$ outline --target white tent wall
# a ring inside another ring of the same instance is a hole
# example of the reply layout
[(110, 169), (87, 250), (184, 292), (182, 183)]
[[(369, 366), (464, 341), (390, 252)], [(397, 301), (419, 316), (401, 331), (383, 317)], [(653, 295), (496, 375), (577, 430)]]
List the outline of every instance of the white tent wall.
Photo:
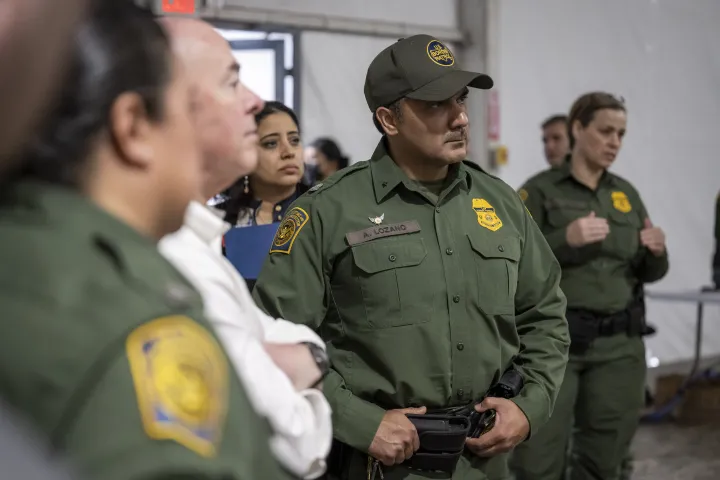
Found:
[[(368, 158), (380, 138), (372, 123), (372, 118), (364, 100), (363, 87), (367, 67), (377, 53), (399, 38), (424, 32), (446, 43), (454, 52), (461, 67), (484, 71), (485, 49), (485, 36), (481, 27), (485, 23), (484, 10), (485, 0), (367, 0), (360, 2), (344, 0), (199, 0), (197, 15), (227, 29), (260, 29), (300, 31), (298, 65), (300, 85), (300, 110), (305, 139), (311, 140), (319, 136), (336, 137), (353, 162)], [(471, 126), (471, 135), (474, 140), (471, 158), (482, 164), (486, 163), (484, 121), (485, 95), (472, 95), (469, 101), (470, 109), (481, 114)], [(139, 3), (151, 3), (160, 12), (160, 0), (135, 0)]]
[[(630, 180), (638, 188), (654, 222), (666, 231), (671, 268), (665, 279), (649, 288), (668, 291), (693, 289), (709, 283), (715, 197), (720, 189), (720, 136), (718, 132), (720, 116), (720, 56), (720, 3), (716, 0), (493, 0), (493, 16), (489, 21), (498, 24), (498, 35), (491, 54), (491, 72), (499, 89), (501, 108), (501, 139), (509, 148), (509, 162), (498, 174), (516, 189), (533, 173), (545, 168), (540, 137), (540, 122), (549, 115), (567, 111), (575, 98), (586, 91), (603, 90), (624, 97), (629, 111), (627, 138), (613, 171)], [(649, 321), (659, 326), (659, 334), (647, 341), (661, 365), (686, 360), (693, 354), (695, 306), (652, 301), (648, 304)], [(704, 346), (704, 355), (720, 355), (720, 308), (707, 306)]]
[(372, 114), (366, 103), (363, 91), (365, 77), (368, 65), (378, 53), (392, 43), (393, 39), (340, 34), (311, 32), (304, 32), (300, 39), (301, 57), (301, 86), (302, 102), (301, 119), (304, 140), (311, 141), (321, 136), (328, 136), (335, 139), (350, 158), (351, 162), (368, 159), (372, 153), (381, 136), (372, 123)]

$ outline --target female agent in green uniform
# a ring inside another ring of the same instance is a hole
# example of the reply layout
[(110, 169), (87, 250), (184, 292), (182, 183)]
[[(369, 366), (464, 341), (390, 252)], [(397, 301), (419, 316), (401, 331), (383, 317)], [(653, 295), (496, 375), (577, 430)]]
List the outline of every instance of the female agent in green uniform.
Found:
[(0, 187), (0, 386), (0, 397), (29, 419), (56, 451), (66, 455), (83, 477), (107, 480), (189, 478), (200, 479), (287, 479), (271, 455), (269, 424), (254, 412), (245, 391), (203, 314), (202, 298), (158, 252), (156, 241), (181, 226), (188, 202), (201, 190), (202, 162), (195, 142), (192, 89), (180, 63), (171, 54), (169, 41), (149, 11), (142, 11), (129, 0), (91, 0), (88, 16), (78, 28), (58, 102), (49, 113), (17, 168)]
[(627, 114), (624, 103), (608, 93), (595, 92), (581, 96), (572, 107), (568, 118), (572, 157), (560, 168), (544, 172), (528, 181), (521, 190), (521, 196), (554, 252), (563, 270), (561, 286), (568, 299), (567, 317), (571, 336), (570, 359), (556, 405), (549, 422), (527, 442), (518, 446), (513, 454), (512, 467), (518, 480), (557, 480), (563, 478), (566, 448), (572, 431), (571, 479), (576, 480), (613, 479), (617, 477), (622, 460), (635, 432), (642, 406), (646, 368), (643, 342), (641, 338), (643, 319), (637, 297), (641, 284), (660, 280), (669, 269), (664, 232), (652, 223), (636, 189), (626, 180), (608, 171), (619, 153), (626, 130)]

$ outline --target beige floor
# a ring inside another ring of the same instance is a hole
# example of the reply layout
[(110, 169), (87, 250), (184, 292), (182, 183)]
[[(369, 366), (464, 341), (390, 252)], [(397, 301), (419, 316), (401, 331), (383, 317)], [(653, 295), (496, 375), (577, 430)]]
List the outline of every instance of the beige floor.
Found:
[(720, 424), (691, 427), (682, 427), (672, 423), (652, 425), (642, 425), (636, 437), (633, 448), (636, 460), (633, 480), (718, 480), (720, 476)]

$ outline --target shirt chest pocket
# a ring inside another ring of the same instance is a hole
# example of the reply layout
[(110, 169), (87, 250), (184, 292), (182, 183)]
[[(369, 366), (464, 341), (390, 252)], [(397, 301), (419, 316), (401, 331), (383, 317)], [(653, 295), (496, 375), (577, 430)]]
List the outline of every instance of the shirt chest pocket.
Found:
[(475, 232), (468, 235), (472, 252), (476, 276), (476, 282), (470, 286), (474, 291), (480, 309), (488, 315), (514, 315), (515, 311), (514, 301), (518, 280), (518, 266), (521, 255), (520, 238), (512, 235), (502, 236), (488, 235), (483, 232)]
[(428, 286), (431, 282), (423, 265), (428, 254), (422, 238), (391, 238), (377, 240), (352, 247), (352, 253), (354, 265), (354, 275), (361, 292), (366, 315), (366, 323), (355, 326), (361, 329), (365, 328), (376, 329), (395, 327), (424, 323), (430, 320), (432, 313), (429, 302), (432, 297), (432, 291)]
[(641, 223), (638, 215), (634, 212), (625, 213), (611, 209), (607, 217), (609, 225), (610, 232), (603, 244), (603, 248), (607, 254), (623, 260), (632, 260), (640, 247), (640, 239)]
[(591, 210), (587, 202), (564, 199), (551, 199), (546, 203), (547, 219), (553, 230), (565, 228), (576, 219), (589, 215)]

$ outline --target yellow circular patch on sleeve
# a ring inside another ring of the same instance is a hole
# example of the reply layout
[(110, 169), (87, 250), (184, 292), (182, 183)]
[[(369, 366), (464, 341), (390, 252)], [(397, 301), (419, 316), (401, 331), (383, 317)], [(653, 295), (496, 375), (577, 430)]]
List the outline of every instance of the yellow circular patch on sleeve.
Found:
[(221, 440), (228, 403), (228, 369), (226, 356), (217, 341), (202, 325), (185, 316), (169, 316), (153, 320), (135, 329), (127, 338), (126, 349), (144, 430), (149, 437), (158, 440), (172, 440), (205, 457), (214, 457)]

